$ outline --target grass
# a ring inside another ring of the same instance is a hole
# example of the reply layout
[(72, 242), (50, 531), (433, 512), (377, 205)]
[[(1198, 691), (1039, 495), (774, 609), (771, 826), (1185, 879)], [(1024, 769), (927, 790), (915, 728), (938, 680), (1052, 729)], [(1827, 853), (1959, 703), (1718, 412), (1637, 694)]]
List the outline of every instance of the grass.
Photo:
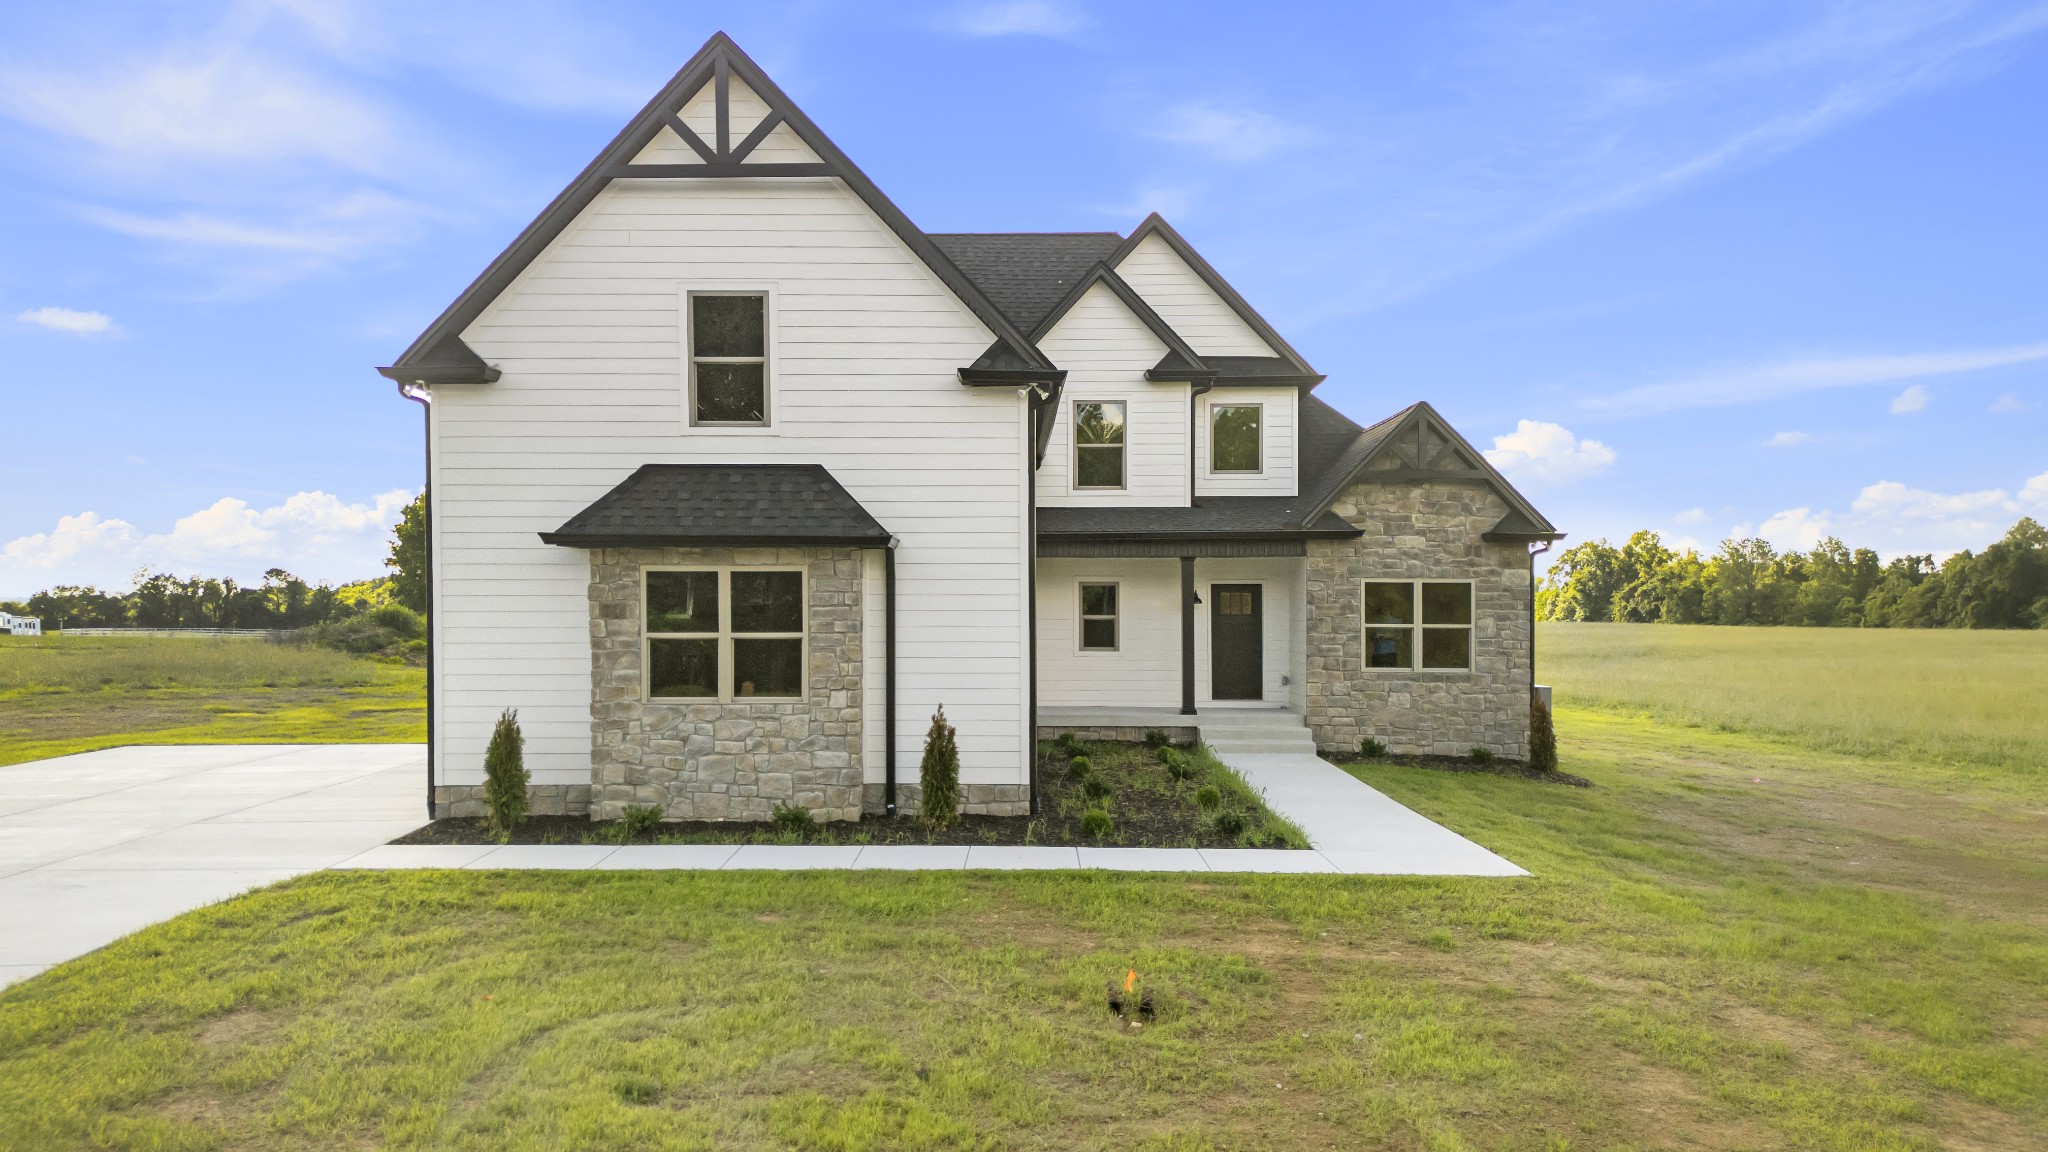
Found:
[(361, 742), (415, 742), (424, 740), (424, 671), (327, 650), (235, 637), (49, 637), (0, 639), (0, 766), (126, 744)]
[(2026, 632), (1911, 629), (1755, 628), (1697, 626), (1555, 623), (1539, 626), (1538, 643), (1546, 677), (1554, 678), (1565, 693), (1560, 702), (1634, 711), (1664, 720), (1777, 735), (1820, 750), (1928, 762), (1949, 767), (2006, 769), (1994, 774), (2048, 790), (2048, 724), (2043, 721), (2043, 701), (2048, 699), (2048, 630)]
[[(1726, 717), (1660, 721), (1639, 708), (1584, 707), (1568, 664), (1554, 664), (1564, 767), (1595, 781), (1589, 789), (1399, 765), (1355, 765), (1369, 783), (1533, 870), (1522, 880), (1115, 874), (334, 873), (311, 876), (171, 920), (0, 993), (0, 1147), (126, 1149), (379, 1147), (509, 1149), (1270, 1149), (2038, 1149), (2048, 1109), (2048, 814), (1985, 781), (2019, 771), (1976, 761), (1971, 771), (1818, 749), (1793, 737), (1729, 730)], [(1133, 967), (1160, 1007), (1156, 1024), (1133, 1031), (1106, 1011), (1103, 984)]]

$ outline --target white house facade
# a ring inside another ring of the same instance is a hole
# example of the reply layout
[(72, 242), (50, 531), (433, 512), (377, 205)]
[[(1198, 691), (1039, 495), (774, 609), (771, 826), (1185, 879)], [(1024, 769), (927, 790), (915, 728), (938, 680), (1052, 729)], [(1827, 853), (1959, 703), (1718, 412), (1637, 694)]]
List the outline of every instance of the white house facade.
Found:
[(501, 711), (518, 709), (536, 810), (615, 816), (627, 805), (656, 804), (672, 819), (765, 819), (780, 804), (843, 820), (907, 804), (928, 719), (941, 705), (959, 733), (963, 806), (994, 815), (1031, 810), (1034, 749), (1044, 715), (1090, 709), (1270, 708), (1296, 713), (1328, 749), (1373, 735), (1402, 750), (1527, 754), (1532, 547), (1560, 535), (1426, 404), (1361, 427), (1312, 395), (1322, 378), (1158, 216), (1129, 233), (923, 234), (726, 38), (714, 38), (385, 374), (427, 409), (431, 555), (430, 798), (441, 816), (478, 809), (484, 746)]

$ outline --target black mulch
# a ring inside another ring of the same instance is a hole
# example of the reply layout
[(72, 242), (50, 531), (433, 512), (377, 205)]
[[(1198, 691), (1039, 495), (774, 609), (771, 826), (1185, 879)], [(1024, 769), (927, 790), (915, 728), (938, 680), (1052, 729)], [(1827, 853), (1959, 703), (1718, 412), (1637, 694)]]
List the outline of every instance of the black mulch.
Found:
[[(1081, 818), (1088, 805), (1079, 781), (1069, 777), (1066, 758), (1049, 747), (1041, 748), (1039, 816), (963, 816), (945, 830), (926, 825), (912, 810), (894, 820), (870, 815), (858, 822), (822, 824), (800, 833), (752, 822), (664, 822), (634, 843), (704, 843), (1010, 845), (1166, 847), (1289, 847), (1264, 829), (1255, 812), (1247, 822), (1251, 830), (1234, 836), (1219, 833), (1193, 800), (1202, 780), (1174, 781), (1148, 747), (1131, 744), (1094, 743), (1086, 746), (1096, 774), (1113, 785), (1109, 808), (1115, 823), (1111, 832), (1099, 839), (1082, 830)], [(530, 816), (510, 838), (510, 843), (624, 843), (620, 822), (594, 822), (583, 816)], [(475, 818), (444, 818), (391, 841), (396, 844), (487, 844), (500, 842)]]

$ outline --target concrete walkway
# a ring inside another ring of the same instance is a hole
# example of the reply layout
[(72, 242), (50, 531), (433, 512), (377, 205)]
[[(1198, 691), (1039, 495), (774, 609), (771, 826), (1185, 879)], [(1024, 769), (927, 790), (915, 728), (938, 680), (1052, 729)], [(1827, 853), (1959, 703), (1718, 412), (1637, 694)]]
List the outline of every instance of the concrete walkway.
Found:
[(353, 857), (424, 823), (424, 747), (419, 745), (132, 746), (0, 767), (0, 987), (99, 947), (153, 923), (258, 887)]

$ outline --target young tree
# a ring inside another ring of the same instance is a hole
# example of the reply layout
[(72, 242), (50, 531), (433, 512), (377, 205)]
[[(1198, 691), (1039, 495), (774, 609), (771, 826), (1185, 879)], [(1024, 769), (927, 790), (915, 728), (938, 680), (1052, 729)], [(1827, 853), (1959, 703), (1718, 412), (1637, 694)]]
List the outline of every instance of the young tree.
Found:
[(920, 768), (921, 797), (920, 804), (921, 815), (929, 823), (939, 827), (949, 826), (957, 817), (959, 763), (955, 729), (946, 721), (941, 705), (933, 717), (925, 745)]
[(507, 839), (527, 815), (529, 774), (523, 765), (523, 737), (517, 722), (516, 710), (508, 708), (501, 714), (486, 750), (485, 808), (487, 825), (499, 837)]
[(1532, 692), (1530, 703), (1530, 750), (1529, 765), (1531, 769), (1547, 772), (1557, 770), (1557, 749), (1552, 715), (1541, 694)]
[(385, 565), (393, 570), (391, 594), (395, 601), (421, 614), (428, 612), (429, 594), (427, 565), (428, 523), (427, 495), (424, 491), (404, 508), (400, 521), (394, 528), (394, 538)]

